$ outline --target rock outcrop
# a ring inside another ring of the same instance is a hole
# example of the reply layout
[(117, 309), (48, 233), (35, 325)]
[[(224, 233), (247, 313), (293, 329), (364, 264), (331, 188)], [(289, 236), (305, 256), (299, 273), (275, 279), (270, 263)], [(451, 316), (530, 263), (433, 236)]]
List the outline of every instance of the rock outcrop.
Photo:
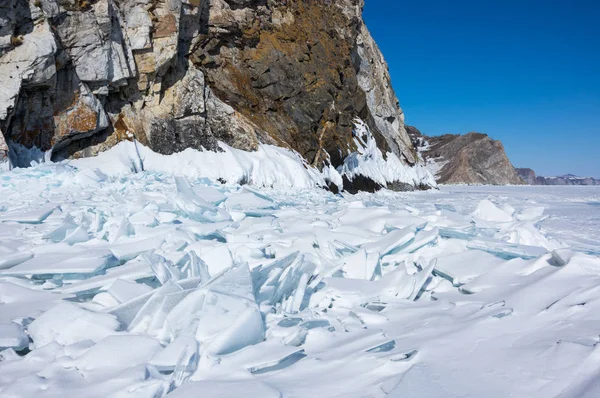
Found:
[(132, 136), (155, 151), (168, 154), (190, 148), (217, 150), (219, 140), (239, 149), (255, 150), (260, 142), (297, 150), (312, 166), (321, 167), (327, 162), (337, 167), (356, 146), (352, 134), (355, 117), (365, 121), (383, 153), (393, 153), (409, 168), (419, 160), (405, 128), (403, 115), (391, 85), (386, 63), (362, 20), (363, 0), (165, 0), (0, 0), (0, 83), (0, 125), (14, 166), (28, 166), (13, 149), (18, 145), (52, 152), (52, 159), (94, 154)]
[(440, 184), (474, 184), (497, 185), (524, 184), (524, 182), (519, 176), (507, 156), (501, 142), (490, 138), (486, 134), (476, 133), (470, 133), (463, 135), (453, 135), (449, 134), (431, 137), (423, 135), (419, 130), (409, 125), (407, 130), (420, 156), (425, 162), (426, 166)]
[(529, 168), (518, 168), (514, 169), (516, 170), (518, 174), (524, 182), (528, 185), (536, 185), (536, 179), (537, 177), (535, 171)]
[(7, 160), (8, 152), (8, 147), (2, 134), (0, 134), (0, 163), (5, 161)]
[(516, 168), (517, 172), (526, 183), (530, 185), (548, 185), (571, 186), (581, 186), (600, 185), (600, 180), (592, 177), (582, 177), (570, 174), (564, 175), (563, 176), (549, 177), (537, 176), (534, 170), (527, 168)]

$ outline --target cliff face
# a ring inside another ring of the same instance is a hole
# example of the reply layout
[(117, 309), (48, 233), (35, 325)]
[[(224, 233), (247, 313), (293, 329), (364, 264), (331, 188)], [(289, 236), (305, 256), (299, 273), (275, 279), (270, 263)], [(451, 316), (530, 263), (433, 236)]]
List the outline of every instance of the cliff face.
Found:
[(579, 186), (600, 185), (600, 180), (590, 177), (581, 177), (570, 174), (554, 177), (549, 177), (537, 176), (533, 169), (526, 168), (518, 168), (517, 171), (523, 180), (530, 185), (549, 185), (572, 186)]
[(423, 136), (416, 127), (408, 126), (408, 131), (420, 155), (426, 163), (426, 167), (434, 174), (437, 182), (443, 184), (480, 184), (499, 185), (520, 184), (524, 183), (509, 160), (500, 141), (493, 140), (485, 134), (477, 133), (470, 133), (463, 135), (446, 135), (434, 137)]
[(515, 169), (523, 181), (528, 185), (536, 185), (536, 176), (537, 178), (535, 171), (529, 168), (517, 168)]
[(222, 141), (236, 148), (253, 151), (260, 142), (296, 149), (311, 165), (320, 166), (329, 159), (337, 167), (356, 146), (352, 136), (353, 120), (357, 117), (365, 121), (383, 153), (392, 152), (408, 166), (417, 162), (416, 153), (405, 130), (403, 114), (391, 86), (386, 63), (361, 18), (363, 0), (322, 1), (252, 0), (30, 0), (0, 0), (0, 14), (5, 20), (0, 31), (0, 125), (14, 165), (27, 166), (17, 153), (24, 148), (52, 149), (52, 159), (94, 154), (132, 136), (159, 153), (169, 154), (189, 147), (218, 150), (217, 142)]

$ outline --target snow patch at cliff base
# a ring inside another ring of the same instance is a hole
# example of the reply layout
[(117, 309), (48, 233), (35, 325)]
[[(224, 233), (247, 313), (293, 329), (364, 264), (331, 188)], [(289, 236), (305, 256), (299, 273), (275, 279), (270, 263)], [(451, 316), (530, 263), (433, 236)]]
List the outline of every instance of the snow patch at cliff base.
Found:
[[(337, 169), (325, 163), (322, 171), (310, 166), (299, 154), (288, 149), (270, 145), (259, 145), (258, 150), (251, 152), (235, 149), (223, 143), (219, 143), (221, 151), (217, 152), (189, 149), (170, 155), (162, 155), (155, 152), (137, 142), (124, 141), (95, 157), (72, 160), (67, 163), (81, 170), (88, 169), (84, 179), (96, 180), (103, 174), (114, 176), (147, 171), (195, 177), (203, 177), (211, 180), (243, 185), (247, 184), (260, 187), (283, 188), (292, 187), (302, 189), (335, 185), (340, 191), (343, 187), (343, 177), (352, 180), (360, 176), (372, 179), (380, 188), (392, 183), (404, 183), (412, 188), (436, 186), (433, 178), (422, 165), (412, 166), (404, 164), (392, 152), (384, 159), (366, 125), (358, 119), (356, 143), (359, 151), (348, 154), (344, 164)], [(102, 169), (99, 175), (93, 171)]]
[(317, 170), (311, 167), (295, 152), (272, 145), (259, 145), (258, 150), (251, 152), (235, 149), (221, 142), (219, 152), (197, 150), (189, 148), (181, 152), (170, 155), (161, 155), (142, 145), (138, 142), (123, 141), (107, 151), (93, 157), (68, 161), (68, 164), (79, 169), (98, 169), (110, 176), (122, 176), (143, 171), (155, 172), (196, 178), (200, 177), (232, 184), (246, 184), (263, 187), (286, 188), (293, 187), (302, 189), (326, 186), (325, 177)]
[(384, 188), (396, 183), (406, 184), (412, 187), (425, 187), (432, 188), (437, 186), (433, 176), (422, 164), (418, 164), (412, 167), (404, 163), (393, 152), (388, 152), (385, 157), (377, 145), (376, 141), (367, 125), (361, 119), (354, 119), (355, 126), (353, 134), (357, 151), (351, 153), (344, 159), (344, 163), (337, 170), (340, 175), (352, 183), (356, 179), (365, 178), (370, 180), (380, 187)]

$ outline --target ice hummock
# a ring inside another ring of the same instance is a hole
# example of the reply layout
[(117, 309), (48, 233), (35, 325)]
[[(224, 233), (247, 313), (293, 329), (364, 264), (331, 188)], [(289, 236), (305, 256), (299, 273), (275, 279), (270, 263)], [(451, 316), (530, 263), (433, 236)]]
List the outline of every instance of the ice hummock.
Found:
[[(137, 396), (141, 397), (234, 396), (366, 396), (405, 395), (424, 397), (438, 394), (466, 396), (592, 396), (598, 391), (594, 383), (598, 337), (597, 313), (600, 309), (600, 258), (591, 254), (600, 244), (593, 213), (576, 192), (527, 187), (495, 188), (446, 187), (434, 192), (335, 195), (314, 187), (321, 177), (296, 169), (276, 175), (253, 169), (253, 179), (273, 188), (236, 185), (241, 174), (224, 184), (194, 174), (199, 170), (193, 152), (156, 161), (141, 147), (146, 172), (126, 172), (136, 159), (127, 157), (104, 165), (92, 159), (59, 164), (45, 164), (0, 174), (0, 396)], [(129, 154), (122, 144), (114, 153)], [(190, 169), (181, 166), (181, 160), (189, 160)]]

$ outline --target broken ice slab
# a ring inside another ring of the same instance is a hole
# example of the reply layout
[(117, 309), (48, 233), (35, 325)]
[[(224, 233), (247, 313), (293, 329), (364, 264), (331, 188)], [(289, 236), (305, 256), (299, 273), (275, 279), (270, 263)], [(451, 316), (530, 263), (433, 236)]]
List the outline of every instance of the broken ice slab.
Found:
[(268, 217), (273, 215), (274, 210), (270, 209), (251, 209), (247, 210), (244, 210), (242, 213), (246, 215), (247, 217), (256, 218)]
[(342, 269), (346, 278), (355, 279), (372, 280), (376, 271), (380, 265), (380, 257), (378, 253), (369, 253), (363, 248), (356, 252), (343, 258), (344, 265), (343, 265)]
[(65, 238), (62, 242), (72, 245), (79, 243), (86, 242), (90, 239), (86, 226), (83, 225), (78, 227), (74, 230), (69, 232)]
[[(261, 314), (257, 307), (249, 306), (241, 313), (239, 308), (231, 308), (231, 314), (229, 307), (219, 308), (219, 311), (224, 311), (220, 314), (230, 319), (231, 323), (220, 330), (205, 346), (208, 353), (219, 355), (231, 353), (247, 346), (261, 342), (264, 338), (264, 325)], [(197, 339), (206, 336), (206, 331), (199, 330), (200, 334), (197, 333)], [(209, 317), (217, 314), (213, 311), (207, 309), (205, 312)]]
[(514, 258), (531, 259), (535, 259), (545, 254), (549, 251), (542, 247), (522, 245), (489, 239), (479, 239), (477, 240), (472, 240), (467, 243), (467, 248), (485, 251), (506, 260), (509, 260)]
[(202, 223), (194, 222), (194, 225), (188, 221), (187, 230), (195, 234), (198, 238), (207, 240), (214, 239), (224, 242), (225, 241), (224, 234), (219, 230), (221, 230), (231, 225), (230, 221), (210, 223)]
[(116, 332), (119, 327), (119, 323), (113, 315), (95, 312), (84, 309), (77, 305), (69, 302), (64, 301), (62, 302), (40, 316), (28, 326), (28, 331), (33, 340), (33, 343), (36, 348), (55, 342), (62, 345), (69, 345), (86, 340), (91, 340), (96, 342)]
[[(7, 321), (31, 317), (34, 318), (51, 308), (58, 302), (66, 296), (54, 293), (42, 290), (36, 290), (32, 285), (32, 288), (16, 284), (23, 281), (19, 279), (12, 281), (0, 281), (0, 321)], [(11, 280), (12, 278), (1, 278)]]
[(431, 229), (433, 230), (427, 231), (423, 230), (418, 232), (413, 241), (407, 246), (399, 250), (399, 252), (409, 253), (413, 253), (425, 246), (432, 244), (437, 240), (439, 235), (439, 230), (436, 228)]
[(5, 350), (3, 349), (11, 348), (16, 351), (20, 351), (23, 350), (29, 346), (29, 338), (25, 333), (22, 325), (12, 322), (4, 322), (0, 321), (0, 351)]
[(451, 211), (443, 209), (437, 211), (435, 216), (430, 216), (426, 219), (432, 219), (437, 226), (450, 227), (455, 227), (466, 226), (470, 225), (472, 221), (472, 217)]
[(301, 255), (286, 268), (281, 270), (277, 273), (271, 275), (272, 279), (267, 283), (270, 285), (274, 284), (273, 294), (269, 301), (270, 303), (275, 305), (281, 303), (284, 311), (291, 312), (297, 312), (300, 306), (302, 300), (299, 296), (303, 297), (309, 278), (313, 275), (317, 265), (311, 259), (312, 257), (307, 254)]
[(178, 193), (177, 197), (175, 201), (178, 207), (192, 218), (196, 217), (202, 220), (213, 222), (232, 220), (230, 216), (224, 209), (218, 207), (199, 197), (194, 191), (185, 177), (180, 176), (176, 176), (175, 181)]
[(227, 198), (222, 192), (214, 188), (204, 185), (197, 185), (192, 187), (192, 189), (196, 194), (199, 197), (204, 200), (213, 204), (213, 205), (217, 205), (226, 200)]
[(153, 237), (151, 238), (138, 240), (120, 244), (110, 246), (110, 250), (117, 259), (121, 261), (131, 260), (141, 254), (158, 249), (161, 247), (164, 242), (164, 237)]
[(210, 275), (208, 267), (206, 263), (192, 250), (183, 255), (175, 265), (178, 267), (184, 278), (199, 278), (204, 281), (208, 281), (210, 279)]
[(206, 264), (209, 274), (213, 276), (218, 274), (223, 271), (232, 267), (234, 262), (231, 252), (226, 244), (220, 242), (208, 241), (198, 241), (188, 246), (184, 251), (191, 252), (195, 252), (200, 259)]
[(48, 251), (37, 253), (31, 258), (7, 270), (0, 271), (0, 275), (22, 276), (35, 275), (72, 274), (91, 274), (96, 273), (106, 268), (116, 264), (116, 260), (108, 250), (104, 249), (85, 249), (67, 246), (71, 250), (63, 250), (54, 252)]
[(123, 329), (127, 329), (133, 321), (139, 312), (150, 298), (151, 298), (155, 291), (152, 291), (145, 294), (139, 296), (112, 308), (105, 309), (104, 311), (115, 316), (117, 318)]
[(266, 200), (263, 195), (259, 196), (252, 192), (243, 192), (241, 193), (235, 193), (230, 195), (225, 202), (225, 206), (229, 209), (236, 210), (242, 210), (245, 212), (250, 209), (256, 210), (257, 209), (276, 209), (277, 205), (270, 200)]
[(274, 203), (275, 201), (270, 195), (266, 194), (263, 190), (259, 189), (257, 189), (249, 185), (245, 185), (241, 188), (243, 192), (249, 192), (257, 196), (258, 197), (263, 199), (269, 202), (273, 202)]
[(68, 234), (77, 228), (77, 225), (71, 216), (67, 215), (61, 224), (52, 230), (44, 234), (43, 238), (50, 241), (55, 242), (60, 242), (65, 239)]
[(489, 200), (485, 199), (479, 202), (477, 209), (473, 213), (473, 215), (476, 219), (488, 222), (502, 223), (514, 221), (512, 215), (499, 208)]
[(359, 247), (351, 245), (341, 242), (337, 240), (333, 240), (328, 243), (328, 245), (333, 256), (335, 258), (343, 257), (354, 253), (358, 251)]
[(164, 285), (169, 281), (176, 281), (184, 278), (179, 268), (167, 259), (159, 255), (152, 253), (147, 253), (140, 256), (149, 263), (154, 273), (156, 278), (160, 284)]
[(415, 236), (416, 228), (415, 226), (410, 226), (405, 228), (393, 230), (384, 235), (377, 241), (364, 244), (363, 247), (368, 253), (380, 253), (381, 256), (394, 253), (398, 251), (411, 242)]
[(386, 342), (385, 342), (367, 350), (365, 351), (368, 353), (375, 353), (388, 352), (394, 349), (396, 345), (396, 344), (395, 340), (391, 340)]
[(269, 301), (270, 302), (275, 292), (277, 286), (276, 284), (282, 270), (297, 262), (302, 261), (301, 256), (299, 251), (296, 251), (286, 256), (278, 259), (276, 259), (253, 270), (252, 275), (254, 285), (257, 290), (257, 302)]
[(198, 353), (198, 344), (196, 340), (193, 336), (187, 336), (181, 335), (176, 337), (173, 341), (160, 351), (150, 360), (149, 365), (156, 367), (161, 372), (172, 372), (179, 366), (183, 367), (183, 370), (189, 372), (195, 370)]
[(204, 347), (205, 352), (215, 355), (230, 353), (246, 346), (260, 342), (264, 339), (264, 325), (261, 314), (254, 300), (252, 281), (247, 265), (240, 265), (229, 270), (203, 285), (180, 302), (168, 315), (165, 322), (173, 336), (194, 329), (196, 338)]
[(416, 226), (417, 231), (421, 230), (427, 226), (428, 222), (426, 218), (417, 217), (410, 215), (400, 215), (394, 214), (385, 219), (385, 230), (388, 231), (404, 228), (412, 225)]
[(0, 223), (12, 221), (13, 222), (28, 224), (37, 224), (42, 222), (53, 213), (57, 206), (52, 204), (46, 204), (34, 209), (27, 208), (25, 209), (17, 209), (0, 213)]
[(67, 293), (79, 293), (96, 289), (109, 284), (119, 279), (121, 280), (136, 281), (154, 276), (154, 273), (148, 263), (143, 259), (139, 258), (137, 259), (131, 260), (121, 266), (112, 268), (106, 270), (105, 274), (96, 275), (84, 280), (75, 282), (69, 285), (66, 285), (56, 290)]
[[(149, 300), (155, 294), (162, 288), (150, 291), (121, 304), (113, 308), (107, 309), (105, 311), (116, 316), (124, 329), (128, 329), (134, 319)], [(183, 291), (186, 291), (197, 288), (202, 279), (199, 278), (188, 278), (174, 283)]]
[(440, 237), (447, 239), (451, 239), (470, 240), (477, 236), (477, 230), (474, 226), (470, 226), (461, 228), (443, 227), (439, 227), (439, 233)]
[(5, 254), (1, 254), (0, 261), (0, 270), (8, 269), (23, 262), (32, 258), (33, 257), (33, 253), (26, 251), (17, 252)]
[(422, 271), (410, 276), (413, 282), (413, 290), (411, 294), (407, 298), (410, 300), (416, 300), (419, 295), (424, 288), (437, 263), (437, 259), (433, 259), (425, 268), (424, 266)]
[(146, 301), (137, 313), (134, 318), (128, 326), (128, 330), (137, 332), (147, 333), (153, 318), (158, 316), (161, 311), (163, 312), (163, 319), (187, 294), (191, 293), (185, 291), (179, 286), (170, 280), (169, 282), (153, 292), (152, 296)]
[(468, 283), (481, 275), (490, 271), (502, 265), (505, 261), (495, 256), (484, 251), (475, 250), (471, 250), (437, 258), (434, 268), (436, 274), (452, 282), (454, 286), (459, 286)]
[(115, 298), (114, 299), (121, 303), (128, 301), (145, 293), (152, 291), (151, 287), (147, 285), (125, 280), (121, 279), (116, 279), (110, 286), (106, 292)]

